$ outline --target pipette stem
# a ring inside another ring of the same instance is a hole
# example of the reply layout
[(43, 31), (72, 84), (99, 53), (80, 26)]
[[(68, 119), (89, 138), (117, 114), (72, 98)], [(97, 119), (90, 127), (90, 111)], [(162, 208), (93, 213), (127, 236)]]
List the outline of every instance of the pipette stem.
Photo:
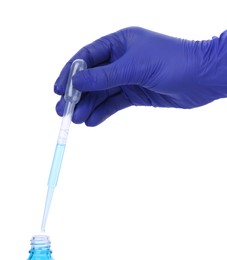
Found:
[(81, 96), (81, 92), (77, 90), (73, 87), (72, 78), (76, 72), (86, 69), (86, 64), (84, 60), (78, 59), (73, 62), (71, 66), (66, 87), (64, 98), (66, 102), (59, 133), (56, 147), (53, 159), (50, 173), (48, 183), (48, 188), (45, 205), (41, 228), (41, 232), (44, 232), (49, 211), (55, 187), (56, 187), (59, 176), (65, 148), (67, 140), (73, 113), (76, 105), (79, 101)]
[(58, 180), (63, 159), (66, 144), (69, 130), (73, 112), (74, 110), (75, 104), (71, 102), (66, 102), (65, 110), (64, 113), (59, 133), (55, 151), (49, 176), (48, 183), (48, 191), (47, 191), (45, 207), (43, 217), (41, 228), (41, 231), (44, 232), (49, 211), (55, 187), (56, 187)]

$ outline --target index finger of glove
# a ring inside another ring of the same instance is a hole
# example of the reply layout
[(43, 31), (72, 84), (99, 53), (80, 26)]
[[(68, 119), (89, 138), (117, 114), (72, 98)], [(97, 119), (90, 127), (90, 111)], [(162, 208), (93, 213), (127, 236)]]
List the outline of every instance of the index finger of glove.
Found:
[(101, 38), (86, 46), (85, 46), (76, 53), (66, 64), (63, 68), (58, 78), (55, 83), (54, 88), (55, 93), (58, 94), (63, 95), (65, 91), (65, 87), (67, 83), (69, 71), (70, 71), (70, 67), (73, 61), (77, 59), (82, 59), (87, 63), (87, 67), (90, 68), (97, 66), (103, 63), (105, 63), (109, 61), (113, 55), (113, 46), (117, 46), (119, 45), (119, 41), (117, 39), (117, 34), (113, 33), (113, 34), (108, 35)]

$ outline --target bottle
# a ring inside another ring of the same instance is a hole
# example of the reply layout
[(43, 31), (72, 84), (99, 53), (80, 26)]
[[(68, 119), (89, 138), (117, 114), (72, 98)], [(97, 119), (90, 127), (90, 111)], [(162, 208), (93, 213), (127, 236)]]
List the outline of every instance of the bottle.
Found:
[(31, 242), (31, 248), (29, 251), (30, 254), (28, 260), (55, 260), (52, 258), (52, 254), (51, 247), (50, 249), (51, 243), (49, 237), (45, 235), (36, 235), (32, 237)]

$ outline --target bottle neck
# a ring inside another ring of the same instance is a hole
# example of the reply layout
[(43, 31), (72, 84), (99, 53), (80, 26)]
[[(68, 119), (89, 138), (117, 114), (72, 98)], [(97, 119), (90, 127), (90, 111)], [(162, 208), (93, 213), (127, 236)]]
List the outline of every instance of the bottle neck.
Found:
[(42, 255), (51, 255), (52, 252), (50, 248), (51, 244), (51, 243), (48, 236), (44, 235), (35, 235), (37, 236), (33, 236), (31, 240), (31, 248), (29, 252), (30, 254), (35, 255), (37, 254)]

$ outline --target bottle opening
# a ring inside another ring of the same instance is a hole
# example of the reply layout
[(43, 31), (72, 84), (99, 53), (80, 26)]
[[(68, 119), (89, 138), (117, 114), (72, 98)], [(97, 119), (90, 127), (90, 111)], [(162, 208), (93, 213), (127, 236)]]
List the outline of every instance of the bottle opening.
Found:
[(50, 241), (49, 237), (46, 235), (36, 235), (32, 237), (31, 242), (31, 246), (35, 248), (48, 247), (50, 247), (51, 242)]

